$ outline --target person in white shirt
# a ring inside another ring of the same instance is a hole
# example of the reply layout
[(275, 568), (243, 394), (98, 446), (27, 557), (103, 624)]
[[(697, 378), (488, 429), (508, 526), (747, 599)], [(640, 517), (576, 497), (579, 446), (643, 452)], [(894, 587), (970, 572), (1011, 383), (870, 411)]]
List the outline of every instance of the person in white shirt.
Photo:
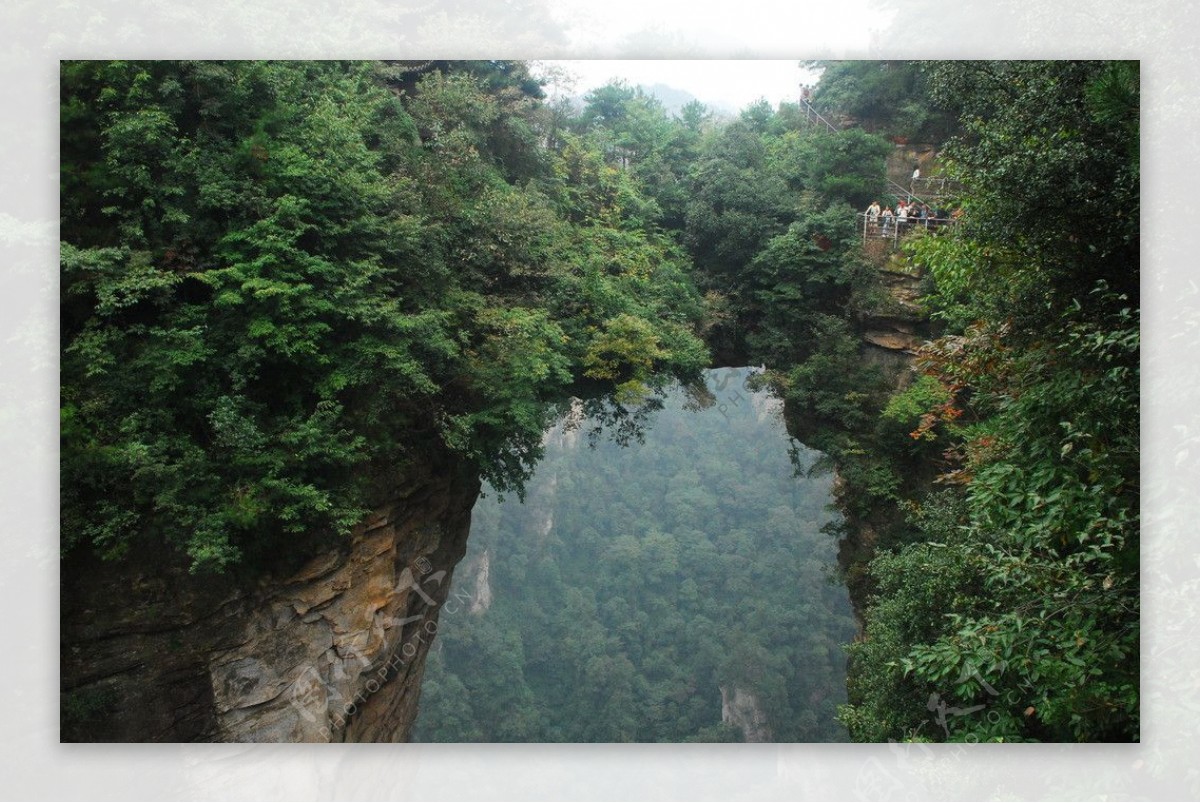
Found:
[(886, 237), (890, 235), (890, 230), (894, 216), (890, 207), (884, 207), (880, 215), (882, 224), (881, 237)]
[(866, 215), (867, 219), (866, 223), (868, 232), (874, 231), (877, 226), (880, 213), (880, 207), (877, 200), (873, 200), (866, 210)]

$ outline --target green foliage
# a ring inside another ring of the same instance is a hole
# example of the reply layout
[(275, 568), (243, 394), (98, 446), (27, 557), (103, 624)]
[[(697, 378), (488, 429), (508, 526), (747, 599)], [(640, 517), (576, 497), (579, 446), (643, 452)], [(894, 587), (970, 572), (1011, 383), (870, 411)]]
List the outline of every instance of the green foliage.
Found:
[(587, 93), (582, 111), (572, 122), (576, 134), (584, 138), (609, 166), (629, 175), (642, 189), (643, 194), (653, 202), (650, 219), (668, 229), (681, 229), (689, 196), (688, 172), (698, 152), (701, 130), (706, 124), (707, 114), (703, 106), (694, 102), (683, 109), (678, 119), (671, 118), (658, 100), (646, 94), (641, 88), (615, 82)]
[(627, 315), (605, 321), (601, 332), (594, 338), (584, 359), (585, 375), (592, 378), (615, 380), (622, 377), (621, 366), (628, 366), (630, 376), (618, 386), (636, 391), (641, 385), (642, 380), (652, 372), (655, 362), (667, 355), (659, 346), (659, 341), (651, 326), (644, 321)]
[(721, 320), (708, 337), (718, 351), (745, 361), (795, 362), (821, 347), (815, 339), (814, 314), (844, 315), (847, 304), (872, 281), (870, 270), (858, 254), (853, 209), (883, 186), (886, 142), (856, 129), (830, 134), (807, 126), (803, 119), (760, 103), (703, 141), (690, 177), (692, 189), (683, 238), (697, 268), (697, 280), (702, 288), (717, 294), (732, 314)]
[[(1136, 69), (1124, 64), (1004, 62), (930, 65), (933, 92), (963, 116), (965, 134), (951, 148), (966, 191), (964, 223), (953, 235), (915, 241), (909, 257), (929, 269), (935, 290), (930, 301), (951, 331), (922, 350), (917, 363), (927, 376), (888, 403), (879, 430), (919, 417), (918, 437), (933, 437), (946, 448), (943, 481), (961, 487), (952, 529), (943, 517), (915, 517), (913, 543), (874, 559), (869, 572), (879, 593), (866, 612), (868, 639), (852, 649), (850, 704), (841, 714), (856, 739), (913, 738), (977, 741), (1125, 741), (1138, 739), (1138, 358), (1136, 225), (1125, 214), (1137, 208)], [(931, 567), (944, 582), (934, 599), (913, 598), (928, 586)]]
[(788, 135), (784, 141), (786, 157), (794, 163), (794, 170), (803, 186), (827, 197), (848, 203), (856, 209), (864, 208), (885, 189), (885, 159), (892, 149), (891, 144), (882, 138), (856, 128), (835, 132), (814, 128)]
[(752, 320), (746, 340), (752, 355), (758, 359), (775, 363), (795, 362), (814, 352), (834, 353), (841, 346), (825, 341), (828, 318), (843, 315), (853, 293), (867, 281), (865, 264), (857, 257), (852, 209), (837, 203), (820, 210), (811, 202), (801, 207), (786, 232), (771, 239), (742, 273), (745, 286), (742, 297), (753, 302), (745, 306), (743, 313)]
[(994, 268), (998, 280), (1012, 283), (1021, 292), (1010, 312), (1025, 327), (1052, 325), (1065, 306), (1102, 280), (1136, 302), (1138, 290), (1139, 198), (1137, 147), (1138, 103), (1136, 68), (1131, 65), (1076, 61), (1016, 62), (945, 62), (930, 67), (930, 81), (934, 98), (963, 119), (964, 133), (949, 145), (945, 152), (969, 192), (963, 235), (987, 249), (1002, 250), (1013, 256)]
[(878, 428), (879, 438), (890, 449), (896, 451), (919, 449), (926, 444), (937, 440), (937, 434), (933, 428), (932, 411), (942, 409), (953, 401), (953, 394), (933, 376), (922, 373), (907, 388), (892, 395), (881, 413)]
[[(189, 554), (196, 570), (265, 560), (344, 533), (362, 516), (383, 470), (401, 472), (447, 446), (499, 487), (518, 488), (540, 453), (538, 442), (552, 403), (571, 383), (587, 379), (596, 395), (617, 393), (619, 382), (661, 383), (655, 372), (693, 375), (708, 357), (693, 330), (704, 312), (679, 250), (647, 226), (657, 215), (636, 178), (609, 167), (587, 142), (562, 155), (539, 147), (537, 88), (513, 62), (447, 63), (413, 71), (399, 64), (323, 62), (68, 62), (63, 64), (63, 547), (89, 543), (111, 558), (123, 555), (141, 537), (167, 538)], [(634, 321), (651, 348), (622, 351), (613, 322)]]
[(977, 241), (943, 234), (937, 237), (912, 237), (905, 243), (903, 249), (910, 263), (924, 269), (929, 291), (924, 299), (934, 318), (945, 322), (950, 329), (959, 332), (978, 320), (981, 312), (1000, 318), (1013, 309), (1045, 308), (1047, 289), (1036, 274), (1012, 269), (1018, 260), (1017, 255), (1003, 245), (985, 245)]
[[(223, 567), (243, 555), (236, 534), (264, 530), (291, 533), (324, 528), (345, 529), (362, 514), (352, 470), (368, 457), (366, 433), (357, 431), (339, 393), (356, 384), (347, 369), (363, 358), (356, 345), (372, 343), (396, 324), (383, 318), (364, 325), (357, 313), (364, 293), (344, 294), (347, 283), (366, 289), (385, 276), (370, 248), (390, 245), (377, 220), (390, 194), (360, 131), (391, 98), (368, 83), (361, 70), (244, 64), (224, 75), (252, 85), (236, 120), (223, 120), (229, 129), (208, 129), (186, 101), (210, 87), (213, 72), (190, 65), (95, 65), (89, 67), (106, 81), (94, 104), (105, 111), (91, 173), (95, 194), (110, 202), (100, 212), (114, 219), (119, 246), (88, 242), (87, 230), (64, 223), (64, 404), (71, 409), (84, 444), (64, 443), (64, 531), (119, 555), (140, 530), (155, 531), (182, 542), (196, 566)], [(402, 352), (400, 370), (428, 388), (431, 382)], [(92, 516), (87, 502), (102, 498), (106, 515)], [(215, 227), (213, 222), (240, 207), (241, 218)], [(343, 349), (340, 337), (358, 332), (363, 340)], [(64, 78), (84, 77), (85, 68), (73, 64)], [(178, 91), (190, 82), (197, 93)]]
[(928, 80), (925, 67), (917, 62), (889, 61), (844, 61), (840, 62), (816, 62), (823, 68), (820, 80), (814, 92), (813, 103), (826, 116), (846, 116), (858, 122), (868, 131), (917, 142), (941, 143), (955, 128), (955, 118), (930, 102)]
[[(719, 127), (695, 104), (673, 119), (643, 91), (617, 84), (592, 92), (578, 117), (540, 106), (540, 88), (520, 62), (110, 62), (63, 62), (61, 78), (62, 545), (121, 559), (149, 537), (174, 543), (197, 570), (259, 565), (337, 541), (397, 474), (450, 452), (502, 491), (522, 491), (543, 451), (543, 434), (569, 392), (582, 396), (593, 428), (624, 444), (640, 436), (671, 376), (694, 381), (714, 350), (725, 363), (769, 362), (793, 432), (838, 467), (837, 502), (863, 540), (845, 545), (844, 577), (865, 608), (866, 636), (852, 647), (848, 703), (840, 715), (855, 739), (1120, 740), (1137, 739), (1139, 76), (1134, 62), (856, 62), (827, 65), (813, 102), (860, 125), (833, 134), (807, 126), (797, 107), (757, 103)], [(592, 499), (574, 476), (568, 519), (582, 549), (560, 562), (549, 557), (557, 545), (523, 545), (532, 523), (496, 518), (488, 525), (506, 545), (509, 592), (535, 577), (541, 605), (532, 617), (496, 613), (501, 626), (470, 628), (449, 648), (461, 663), (430, 685), (428, 704), (442, 716), (432, 738), (523, 740), (731, 739), (714, 714), (717, 685), (751, 688), (767, 705), (779, 738), (828, 737), (790, 660), (827, 679), (836, 675), (834, 652), (804, 629), (812, 610), (753, 601), (725, 654), (715, 646), (728, 616), (762, 580), (749, 566), (791, 567), (793, 584), (816, 584), (817, 561), (781, 553), (802, 510), (777, 510), (703, 448), (675, 472), (650, 464), (629, 499)], [(918, 379), (895, 395), (862, 356), (853, 309), (879, 289), (857, 246), (852, 213), (883, 186), (884, 136), (939, 140), (956, 127), (942, 156), (963, 187), (961, 225), (905, 244), (905, 260), (925, 275), (928, 306), (945, 333), (922, 351)], [(755, 499), (770, 513), (763, 541), (718, 500)], [(569, 666), (540, 662), (553, 638), (568, 646)], [(601, 592), (583, 582), (601, 566), (616, 566)], [(694, 407), (729, 406), (718, 394), (695, 391)], [(936, 472), (950, 490), (927, 493)], [(836, 694), (813, 704), (831, 714)]]
[(1125, 308), (1107, 320), (1081, 322), (1088, 315), (1081, 304), (1072, 312), (1050, 348), (1020, 354), (1012, 375), (1020, 383), (1003, 396), (987, 428), (998, 435), (996, 448), (975, 457), (968, 496), (974, 529), (1003, 536), (990, 538), (985, 555), (986, 582), (996, 607), (959, 620), (955, 638), (934, 643), (924, 655), (936, 655), (931, 667), (987, 659), (1001, 667), (994, 680), (1018, 709), (1034, 708), (1026, 718), (1013, 715), (1017, 733), (1046, 739), (1087, 741), (1136, 738), (1138, 715), (1136, 662), (1129, 662), (1137, 653), (1137, 484), (1137, 424), (1136, 385), (1137, 325), (1132, 310)]
[[(965, 517), (961, 500), (949, 494), (928, 498), (919, 515), (948, 525), (936, 533), (940, 541), (910, 545), (895, 552), (881, 552), (871, 563), (870, 571), (876, 592), (870, 608), (865, 636), (849, 647), (848, 694), (851, 704), (839, 711), (839, 718), (849, 728), (851, 740), (873, 742), (942, 736), (927, 705), (945, 675), (929, 678), (905, 670), (913, 646), (924, 643), (938, 634), (947, 615), (979, 604), (984, 589), (979, 561), (957, 522)], [(935, 537), (931, 527), (924, 529), (929, 538)]]
[[(600, 422), (588, 415), (573, 430), (562, 424), (550, 431), (545, 455), (530, 483), (524, 504), (484, 498), (475, 507), (469, 555), (456, 571), (454, 585), (439, 620), (438, 657), (427, 665), (415, 738), (424, 741), (742, 741), (742, 728), (722, 724), (721, 686), (755, 695), (776, 740), (835, 741), (844, 735), (832, 716), (844, 698), (842, 644), (855, 630), (845, 589), (828, 580), (836, 559), (835, 546), (824, 534), (831, 480), (821, 475), (797, 483), (791, 475), (785, 428), (768, 413), (769, 394), (746, 388), (747, 370), (709, 372), (706, 389), (713, 402), (701, 411), (689, 407), (683, 389), (673, 388), (647, 427), (643, 444), (624, 448), (608, 441), (587, 449), (585, 435)], [(488, 555), (490, 607), (476, 606), (480, 559)], [(811, 462), (814, 454), (804, 449), (800, 460)]]
[(739, 269), (750, 262), (767, 240), (785, 230), (793, 212), (796, 196), (788, 187), (784, 175), (769, 163), (770, 154), (763, 138), (743, 122), (738, 121), (725, 126), (707, 144), (691, 171), (692, 190), (687, 212), (686, 244), (698, 268), (710, 276), (713, 288), (724, 290), (737, 289)]
[[(783, 382), (785, 397), (795, 413), (816, 427), (824, 425), (828, 428), (855, 432), (865, 429), (873, 420), (885, 387), (881, 373), (861, 359), (859, 342), (843, 319), (824, 315), (816, 317), (813, 334), (814, 340), (820, 344), (819, 350), (790, 370)], [(820, 444), (817, 448), (827, 451), (830, 444)]]

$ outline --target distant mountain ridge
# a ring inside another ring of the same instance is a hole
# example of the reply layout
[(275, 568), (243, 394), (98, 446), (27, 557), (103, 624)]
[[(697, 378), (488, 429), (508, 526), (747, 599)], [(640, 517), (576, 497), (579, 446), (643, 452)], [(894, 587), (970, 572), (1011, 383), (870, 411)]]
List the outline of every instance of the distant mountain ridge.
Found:
[[(735, 116), (738, 111), (725, 103), (706, 101), (687, 91), (661, 83), (656, 83), (648, 86), (644, 84), (629, 84), (640, 89), (646, 94), (658, 100), (669, 115), (679, 116), (683, 108), (692, 101), (697, 101), (705, 105), (708, 110), (718, 117)], [(570, 99), (571, 106), (580, 110), (585, 104), (584, 98), (593, 89), (589, 89), (580, 94), (573, 95)]]
[(726, 104), (704, 101), (688, 91), (680, 89), (661, 83), (656, 83), (649, 86), (639, 84), (642, 90), (660, 101), (669, 114), (678, 115), (687, 104), (693, 101), (700, 101), (713, 112), (735, 114), (737, 110), (733, 109)]

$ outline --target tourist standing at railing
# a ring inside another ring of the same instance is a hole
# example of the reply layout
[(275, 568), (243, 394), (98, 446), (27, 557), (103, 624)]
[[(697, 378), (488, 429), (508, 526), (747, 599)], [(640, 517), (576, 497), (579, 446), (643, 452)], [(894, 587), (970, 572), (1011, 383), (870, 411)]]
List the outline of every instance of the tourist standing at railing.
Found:
[(884, 207), (880, 215), (882, 227), (881, 236), (886, 237), (890, 235), (890, 230), (893, 220), (894, 215), (890, 207)]
[(881, 210), (880, 206), (877, 200), (873, 200), (866, 210), (867, 221), (867, 225), (872, 228), (877, 225)]
[(897, 207), (896, 216), (897, 230), (898, 234), (903, 234), (907, 226), (909, 218), (909, 208), (902, 200)]

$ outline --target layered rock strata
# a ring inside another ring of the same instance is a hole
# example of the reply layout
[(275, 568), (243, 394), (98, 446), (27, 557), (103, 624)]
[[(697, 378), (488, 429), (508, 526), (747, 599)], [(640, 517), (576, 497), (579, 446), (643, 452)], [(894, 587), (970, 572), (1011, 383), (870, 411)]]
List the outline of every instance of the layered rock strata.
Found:
[(318, 554), (297, 570), (260, 577), (252, 584), (229, 577), (197, 577), (167, 548), (149, 546), (134, 558), (108, 564), (86, 555), (70, 556), (62, 565), (61, 738), (65, 741), (404, 741), (415, 719), (425, 656), (436, 633), (440, 606), (446, 599), (453, 570), (464, 554), (472, 508), (479, 491), (479, 480), (457, 469), (411, 482), (366, 518), (338, 548)]

